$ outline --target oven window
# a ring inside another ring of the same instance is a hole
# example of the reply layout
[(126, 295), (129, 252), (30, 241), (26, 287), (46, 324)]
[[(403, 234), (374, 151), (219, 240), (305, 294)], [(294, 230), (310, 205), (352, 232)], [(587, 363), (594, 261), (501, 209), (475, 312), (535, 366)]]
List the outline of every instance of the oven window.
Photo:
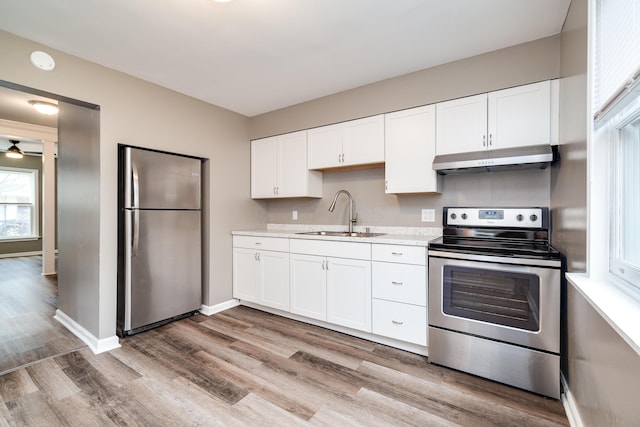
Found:
[(537, 275), (453, 266), (443, 266), (443, 310), (444, 314), (532, 331), (539, 331), (539, 279)]

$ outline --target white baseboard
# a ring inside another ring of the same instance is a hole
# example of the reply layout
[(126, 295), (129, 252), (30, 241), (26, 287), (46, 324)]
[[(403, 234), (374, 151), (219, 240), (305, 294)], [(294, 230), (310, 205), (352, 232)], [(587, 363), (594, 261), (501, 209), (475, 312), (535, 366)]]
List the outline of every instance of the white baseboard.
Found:
[(42, 251), (32, 251), (30, 252), (10, 253), (0, 254), (0, 258), (5, 258), (24, 257), (37, 256), (42, 255)]
[(211, 306), (208, 306), (203, 304), (200, 309), (200, 313), (209, 316), (223, 311), (237, 306), (239, 305), (239, 301), (236, 299), (231, 299), (231, 300)]
[(74, 320), (57, 308), (54, 318), (56, 320), (64, 326), (77, 337), (81, 340), (96, 354), (115, 349), (120, 347), (119, 340), (116, 335), (102, 339), (97, 338)]
[(580, 417), (577, 405), (575, 400), (569, 388), (566, 380), (563, 374), (561, 374), (561, 382), (563, 390), (561, 397), (564, 408), (571, 427), (583, 427), (584, 425)]

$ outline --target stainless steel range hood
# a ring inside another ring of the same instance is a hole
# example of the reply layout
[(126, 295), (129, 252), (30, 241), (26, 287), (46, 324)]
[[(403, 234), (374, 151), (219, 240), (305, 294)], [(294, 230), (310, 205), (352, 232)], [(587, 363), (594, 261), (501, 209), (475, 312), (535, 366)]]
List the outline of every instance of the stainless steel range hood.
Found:
[(537, 145), (532, 146), (502, 149), (488, 150), (473, 152), (442, 155), (435, 156), (432, 167), (438, 174), (445, 175), (456, 175), (461, 174), (536, 168), (540, 169), (544, 169), (556, 159), (557, 150), (549, 145)]

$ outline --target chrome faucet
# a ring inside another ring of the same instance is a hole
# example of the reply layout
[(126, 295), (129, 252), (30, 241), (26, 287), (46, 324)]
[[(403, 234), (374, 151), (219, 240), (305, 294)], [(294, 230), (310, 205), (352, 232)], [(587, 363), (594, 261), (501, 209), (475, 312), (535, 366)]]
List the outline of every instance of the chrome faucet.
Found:
[(337, 199), (340, 194), (345, 194), (349, 199), (349, 220), (348, 229), (349, 233), (353, 233), (353, 227), (357, 220), (357, 214), (355, 211), (355, 203), (351, 195), (348, 191), (344, 190), (337, 191), (331, 204), (328, 210), (332, 213), (334, 211)]

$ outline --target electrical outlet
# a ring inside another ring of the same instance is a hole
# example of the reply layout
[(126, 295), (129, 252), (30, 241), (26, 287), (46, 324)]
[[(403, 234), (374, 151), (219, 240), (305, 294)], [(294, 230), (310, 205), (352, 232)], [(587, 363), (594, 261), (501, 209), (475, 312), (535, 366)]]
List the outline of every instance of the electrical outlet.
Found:
[(421, 218), (422, 222), (435, 222), (435, 210), (433, 209), (422, 209), (421, 214)]
[(295, 210), (293, 210), (292, 213), (292, 220), (297, 220), (298, 218), (298, 212)]

